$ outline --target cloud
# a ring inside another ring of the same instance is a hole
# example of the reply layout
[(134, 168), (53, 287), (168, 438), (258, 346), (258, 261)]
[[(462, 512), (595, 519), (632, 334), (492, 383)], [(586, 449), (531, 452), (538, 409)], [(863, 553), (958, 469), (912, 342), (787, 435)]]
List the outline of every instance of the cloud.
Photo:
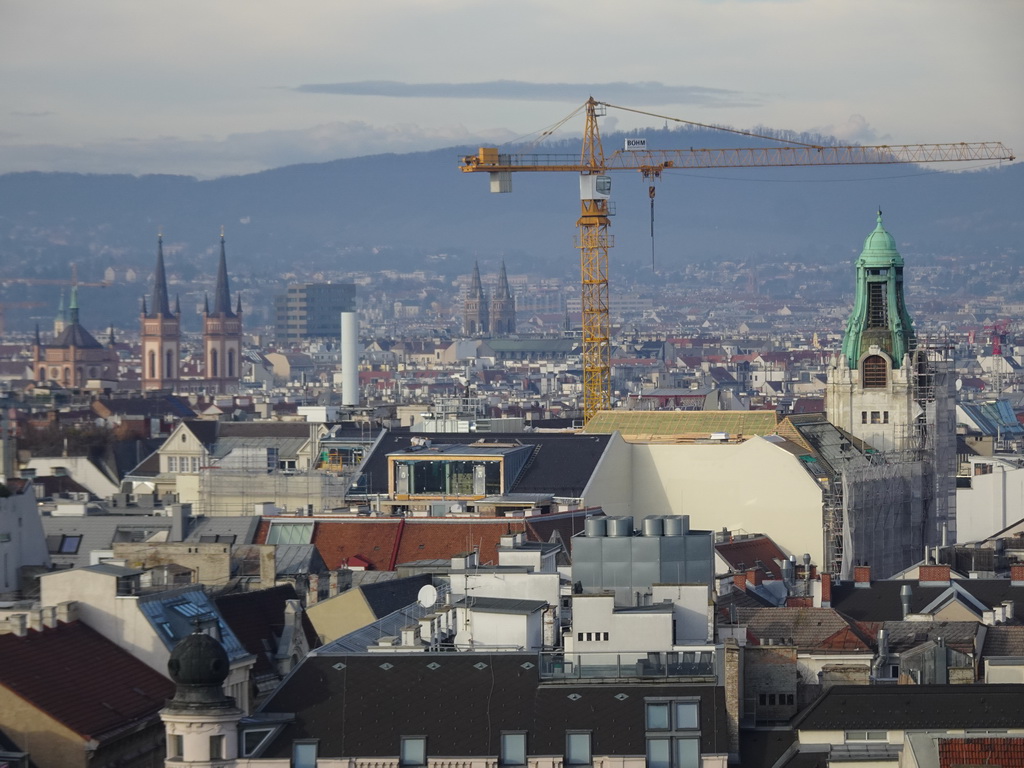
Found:
[(861, 114), (852, 114), (844, 123), (828, 125), (812, 128), (810, 132), (834, 137), (841, 142), (845, 143), (876, 144), (886, 142), (891, 138), (887, 135), (881, 135), (875, 130)]
[(379, 96), (397, 98), (461, 99), (489, 99), (578, 102), (581, 93), (595, 94), (604, 100), (643, 105), (694, 104), (711, 107), (758, 106), (759, 101), (737, 91), (691, 86), (671, 86), (656, 82), (562, 83), (537, 83), (509, 80), (472, 83), (411, 83), (378, 80), (335, 83), (305, 84), (292, 88), (295, 92), (359, 96)]

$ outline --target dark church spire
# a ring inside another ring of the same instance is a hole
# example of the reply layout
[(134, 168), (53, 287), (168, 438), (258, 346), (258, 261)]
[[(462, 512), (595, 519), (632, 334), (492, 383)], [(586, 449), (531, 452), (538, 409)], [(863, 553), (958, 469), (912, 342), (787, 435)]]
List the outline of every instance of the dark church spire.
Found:
[(499, 299), (512, 299), (512, 295), (507, 276), (506, 267), (504, 262), (502, 259), (498, 280), (498, 285), (496, 291), (496, 297)]
[(225, 240), (223, 228), (221, 232), (220, 255), (215, 291), (213, 313), (215, 316), (226, 317), (234, 317), (231, 307), (230, 296), (226, 263)]
[(153, 296), (153, 317), (168, 318), (173, 317), (169, 305), (165, 267), (162, 246), (162, 234), (158, 234), (158, 248), (157, 261), (155, 270)]

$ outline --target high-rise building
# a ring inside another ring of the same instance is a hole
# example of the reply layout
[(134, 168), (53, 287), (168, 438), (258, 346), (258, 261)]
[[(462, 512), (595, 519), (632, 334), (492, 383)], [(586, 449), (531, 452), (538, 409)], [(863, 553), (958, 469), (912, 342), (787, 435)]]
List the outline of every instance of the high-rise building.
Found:
[(340, 316), (342, 312), (354, 312), (356, 308), (356, 294), (355, 285), (350, 283), (307, 283), (289, 285), (285, 294), (275, 297), (275, 334), (278, 344), (289, 344), (308, 339), (321, 338), (337, 339), (340, 332)]
[(203, 333), (205, 356), (204, 379), (208, 392), (228, 393), (237, 391), (241, 374), (242, 318), (241, 300), (239, 295), (236, 309), (232, 311), (226, 263), (224, 232), (221, 232), (220, 253), (213, 310), (210, 310), (208, 299), (204, 310), (204, 328)]
[(169, 302), (161, 234), (158, 238), (158, 251), (154, 279), (151, 310), (147, 311), (145, 298), (140, 318), (142, 351), (142, 370), (141, 387), (143, 391), (167, 389), (174, 389), (178, 383), (181, 354), (180, 305), (172, 312)]

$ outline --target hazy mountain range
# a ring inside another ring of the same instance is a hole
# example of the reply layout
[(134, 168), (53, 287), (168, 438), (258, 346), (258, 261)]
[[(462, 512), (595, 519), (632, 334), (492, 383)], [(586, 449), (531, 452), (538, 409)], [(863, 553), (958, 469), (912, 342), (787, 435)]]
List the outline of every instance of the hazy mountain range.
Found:
[[(154, 259), (157, 232), (163, 232), (169, 271), (186, 280), (212, 275), (221, 226), (225, 227), (230, 270), (240, 279), (281, 282), (283, 276), (426, 267), (452, 276), (467, 273), (477, 258), (485, 268), (504, 257), (510, 272), (578, 276), (578, 259), (572, 243), (579, 210), (577, 177), (572, 173), (522, 173), (514, 176), (512, 194), (490, 194), (486, 174), (462, 174), (458, 160), (477, 148), (457, 147), (429, 152), (365, 157), (281, 168), (255, 174), (200, 181), (190, 177), (21, 173), (0, 175), (0, 279), (16, 276), (65, 277), (73, 260), (81, 280), (100, 280), (106, 267), (135, 268), (148, 281)], [(694, 261), (853, 259), (872, 227), (879, 207), (904, 256), (986, 258), (998, 255), (1021, 257), (1024, 163), (961, 172), (974, 163), (948, 163), (928, 167), (905, 165), (781, 169), (753, 168), (668, 172), (657, 184), (654, 211), (654, 242), (658, 267), (665, 272)], [(652, 252), (649, 183), (636, 172), (615, 172), (612, 269), (627, 274), (650, 268)], [(723, 141), (720, 133), (689, 129), (644, 132), (652, 148), (736, 146), (744, 140)], [(603, 137), (606, 153), (623, 145), (623, 133)], [(578, 152), (578, 143), (565, 142), (539, 151)], [(0, 299), (12, 300), (9, 288)]]

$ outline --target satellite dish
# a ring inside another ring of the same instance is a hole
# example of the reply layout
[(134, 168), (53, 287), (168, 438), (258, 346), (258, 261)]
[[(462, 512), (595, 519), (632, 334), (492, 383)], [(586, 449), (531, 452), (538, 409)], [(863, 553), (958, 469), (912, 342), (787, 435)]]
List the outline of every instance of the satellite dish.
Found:
[(433, 586), (428, 584), (420, 588), (417, 600), (420, 606), (428, 609), (432, 608), (436, 605), (438, 597), (437, 589)]
[(960, 392), (963, 386), (963, 382), (962, 378), (957, 378), (955, 382), (955, 387), (956, 391)]

